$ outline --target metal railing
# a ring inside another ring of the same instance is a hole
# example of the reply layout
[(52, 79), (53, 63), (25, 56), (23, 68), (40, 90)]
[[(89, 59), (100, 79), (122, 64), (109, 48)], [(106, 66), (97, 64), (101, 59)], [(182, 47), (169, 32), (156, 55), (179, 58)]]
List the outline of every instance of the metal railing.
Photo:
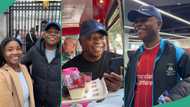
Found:
[(61, 24), (61, 1), (49, 1), (49, 6), (45, 8), (42, 1), (16, 1), (13, 5), (9, 7), (9, 9), (7, 13), (8, 25), (7, 30), (7, 34), (13, 36), (11, 35), (15, 35), (16, 31), (19, 30), (23, 33), (25, 34), (30, 31), (31, 28), (35, 28), (37, 34), (40, 35), (44, 28), (43, 22), (46, 21), (48, 22), (53, 21), (58, 23)]

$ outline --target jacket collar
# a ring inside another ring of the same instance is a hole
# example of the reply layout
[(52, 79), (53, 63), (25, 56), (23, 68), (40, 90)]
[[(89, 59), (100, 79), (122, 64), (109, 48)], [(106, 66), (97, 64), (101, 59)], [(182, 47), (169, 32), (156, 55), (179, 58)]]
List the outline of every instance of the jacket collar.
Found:
[[(22, 92), (23, 90), (21, 85), (20, 82), (18, 75), (18, 74), (13, 68), (6, 64), (1, 68), (8, 72), (11, 78), (12, 84), (13, 82), (13, 87), (15, 87), (17, 96), (21, 106), (22, 104), (23, 106), (24, 101), (23, 100), (23, 94)], [(20, 68), (21, 68), (21, 72), (23, 72), (25, 78), (27, 83), (28, 89), (29, 87), (30, 102), (31, 107), (34, 106), (34, 101), (33, 97), (34, 98), (33, 94), (33, 90), (32, 81), (26, 67), (23, 65), (19, 64)]]
[[(45, 45), (45, 41), (42, 37), (38, 42), (37, 40), (37, 44), (36, 42), (35, 46), (41, 55), (44, 56), (46, 56), (45, 53), (45, 48), (46, 50)], [(59, 45), (61, 44), (58, 44), (56, 51), (55, 57), (54, 58), (58, 57), (58, 58), (62, 57), (59, 55), (61, 55), (60, 52), (61, 54), (61, 49)], [(47, 58), (45, 57), (46, 59), (47, 62)]]
[[(160, 41), (160, 48), (161, 54), (163, 52), (165, 44), (165, 40), (161, 38)], [(138, 49), (139, 52), (144, 52), (144, 45), (145, 44), (141, 45)]]

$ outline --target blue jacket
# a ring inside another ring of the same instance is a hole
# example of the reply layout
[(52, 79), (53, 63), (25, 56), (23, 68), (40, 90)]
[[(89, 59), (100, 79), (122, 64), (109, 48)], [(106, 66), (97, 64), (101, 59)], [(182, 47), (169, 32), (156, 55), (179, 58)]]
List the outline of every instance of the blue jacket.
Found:
[[(167, 41), (166, 41), (162, 39), (160, 41), (160, 48), (154, 63), (153, 72), (153, 92), (152, 96), (153, 100), (153, 105), (159, 104), (158, 103), (158, 99), (166, 90), (169, 94), (167, 95), (173, 100), (171, 101), (176, 100), (186, 96), (190, 94), (190, 58), (184, 50), (175, 46)], [(136, 84), (136, 65), (140, 57), (144, 50), (144, 46), (141, 46), (135, 53), (133, 57), (130, 60), (128, 64), (127, 71), (125, 77), (125, 85), (124, 106), (127, 107), (133, 107), (133, 103)]]

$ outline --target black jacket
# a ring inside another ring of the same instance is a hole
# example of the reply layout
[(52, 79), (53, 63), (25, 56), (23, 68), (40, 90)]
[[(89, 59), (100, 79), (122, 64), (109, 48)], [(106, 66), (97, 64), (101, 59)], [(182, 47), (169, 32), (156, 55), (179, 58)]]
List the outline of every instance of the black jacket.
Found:
[(39, 106), (36, 104), (41, 103), (38, 101), (44, 101), (53, 106), (50, 107), (56, 107), (59, 105), (61, 96), (61, 61), (59, 49), (56, 50), (56, 55), (54, 59), (49, 63), (48, 62), (45, 53), (45, 46), (44, 41), (45, 40), (41, 39), (29, 50), (23, 58), (22, 63), (28, 66), (32, 65), (32, 69), (31, 73), (30, 73), (33, 80), (33, 83), (36, 106)]
[[(153, 78), (153, 105), (157, 105), (159, 96), (163, 94), (165, 92), (163, 91), (168, 91), (169, 95), (168, 95), (172, 100), (176, 100), (186, 96), (190, 94), (190, 58), (184, 50), (180, 48), (176, 47), (172, 44), (166, 41), (161, 39), (160, 44), (160, 48), (154, 63)], [(135, 90), (136, 84), (136, 65), (140, 56), (143, 52), (144, 47), (142, 47), (137, 50), (135, 54), (129, 62), (126, 75), (125, 76), (125, 94), (124, 99), (125, 107), (131, 107), (133, 104)]]

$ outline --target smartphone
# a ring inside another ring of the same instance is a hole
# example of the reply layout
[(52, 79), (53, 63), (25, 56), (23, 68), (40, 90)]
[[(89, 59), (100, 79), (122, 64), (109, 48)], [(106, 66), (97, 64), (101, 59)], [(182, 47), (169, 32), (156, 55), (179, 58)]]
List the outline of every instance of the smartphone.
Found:
[(110, 74), (112, 72), (119, 74), (121, 74), (121, 66), (122, 68), (124, 64), (122, 63), (124, 63), (123, 58), (124, 57), (114, 57), (116, 58), (112, 58), (109, 62), (109, 70)]

